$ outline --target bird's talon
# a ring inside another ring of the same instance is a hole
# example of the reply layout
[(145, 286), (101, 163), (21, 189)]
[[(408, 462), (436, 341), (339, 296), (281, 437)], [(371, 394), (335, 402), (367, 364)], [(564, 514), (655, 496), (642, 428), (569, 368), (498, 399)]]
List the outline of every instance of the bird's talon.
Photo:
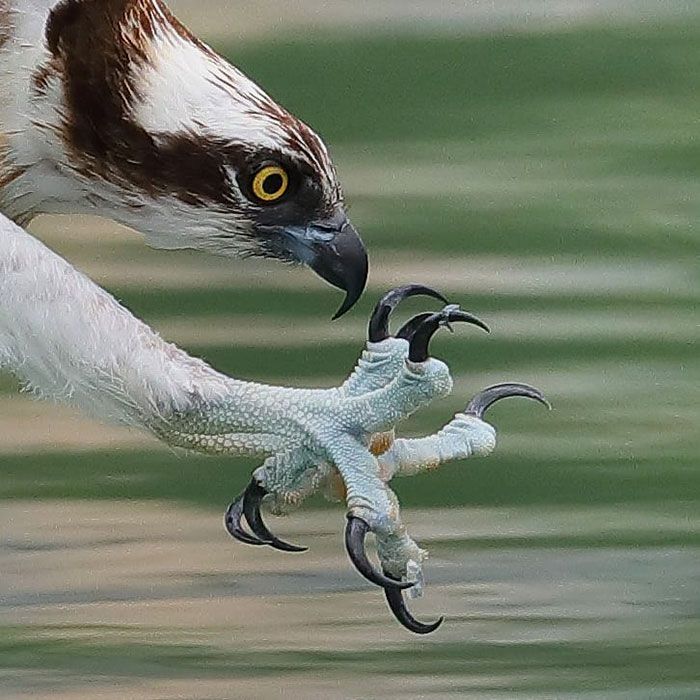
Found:
[(429, 296), (448, 304), (447, 299), (439, 292), (427, 286), (415, 284), (411, 284), (394, 289), (385, 294), (376, 305), (369, 322), (368, 333), (369, 342), (380, 342), (390, 337), (389, 322), (391, 314), (402, 301), (413, 296)]
[(396, 334), (396, 338), (407, 340), (411, 339), (419, 326), (425, 321), (433, 315), (433, 312), (425, 312), (417, 315), (408, 320), (399, 330)]
[(228, 532), (232, 537), (241, 542), (249, 545), (260, 546), (268, 543), (251, 535), (244, 530), (241, 523), (244, 513), (244, 493), (239, 496), (228, 508), (225, 514), (224, 521), (225, 526)]
[(308, 548), (295, 545), (284, 541), (276, 537), (267, 527), (262, 518), (260, 508), (262, 501), (268, 492), (256, 479), (252, 479), (245, 491), (243, 497), (243, 513), (245, 518), (253, 533), (263, 541), (263, 543), (281, 551), (292, 552), (306, 552)]
[(487, 411), (493, 404), (502, 399), (512, 397), (523, 397), (532, 399), (540, 403), (551, 411), (551, 405), (541, 391), (529, 385), (520, 383), (504, 383), (489, 387), (479, 393), (471, 399), (465, 410), (466, 414), (482, 419)]
[(365, 537), (370, 531), (370, 526), (362, 519), (350, 514), (347, 517), (347, 523), (345, 533), (345, 542), (348, 555), (358, 572), (371, 582), (383, 588), (400, 591), (414, 586), (415, 582), (404, 582), (387, 576), (376, 569), (368, 559), (365, 549)]
[(460, 309), (458, 305), (448, 305), (442, 311), (432, 314), (419, 323), (415, 323), (415, 329), (410, 339), (409, 353), (408, 357), (411, 362), (416, 363), (425, 362), (429, 356), (429, 345), (432, 338), (439, 329), (444, 326), (449, 327), (450, 322), (463, 322), (478, 326), (488, 333), (491, 329), (477, 317)]
[[(385, 587), (384, 592), (388, 605), (398, 622), (408, 630), (417, 634), (428, 634), (437, 630), (444, 621), (443, 615), (433, 623), (423, 623), (415, 619), (408, 609), (400, 589)], [(392, 580), (398, 579), (385, 571), (385, 575)]]
[[(409, 567), (412, 560), (403, 550), (398, 560), (407, 561), (406, 576), (400, 576), (380, 553), (384, 568), (373, 564), (365, 549), (367, 533), (373, 532), (380, 536), (385, 532), (384, 520), (377, 519), (376, 513), (385, 512), (383, 508), (374, 508), (371, 500), (364, 497), (365, 491), (362, 487), (354, 494), (347, 519), (345, 542), (348, 555), (359, 574), (382, 589), (389, 607), (397, 621), (406, 629), (415, 634), (426, 635), (436, 631), (444, 621), (444, 616), (432, 622), (423, 622), (415, 618), (409, 609), (409, 601), (402, 591), (408, 591), (410, 598), (420, 593), (423, 584), (418, 563), (418, 576), (414, 576)], [(475, 316), (462, 310), (458, 305), (448, 304), (439, 312), (418, 314), (405, 323), (395, 336), (408, 341), (407, 367), (420, 378), (425, 374), (427, 379), (440, 375), (432, 364), (428, 362), (430, 341), (437, 331), (443, 327), (454, 333), (453, 323), (462, 322), (476, 325), (488, 332), (488, 326)], [(255, 475), (241, 496), (232, 504), (227, 513), (227, 528), (231, 535), (248, 544), (259, 545), (266, 544), (282, 551), (299, 552), (306, 549), (280, 540), (270, 532), (263, 520), (260, 508), (264, 498), (270, 493), (265, 471), (262, 467)], [(524, 384), (509, 383), (492, 386), (477, 394), (469, 403), (464, 413), (482, 420), (490, 406), (503, 398), (520, 395), (550, 406), (540, 390)], [(370, 342), (378, 342), (390, 337), (388, 325), (391, 313), (404, 297), (422, 294), (442, 298), (437, 292), (418, 285), (393, 290), (379, 302), (370, 322), (369, 331)], [(496, 438), (490, 440), (471, 440), (467, 454), (484, 454), (492, 449)], [(240, 525), (242, 518), (248, 524), (251, 534)], [(387, 525), (389, 534), (395, 534), (391, 527)]]
[[(254, 478), (245, 490), (227, 509), (224, 520), (226, 528), (230, 535), (241, 542), (256, 546), (267, 545), (281, 551), (294, 552), (302, 552), (308, 549), (291, 544), (279, 539), (271, 533), (263, 521), (260, 511), (260, 505), (267, 492)], [(244, 517), (254, 534), (249, 534), (243, 527), (241, 522)]]

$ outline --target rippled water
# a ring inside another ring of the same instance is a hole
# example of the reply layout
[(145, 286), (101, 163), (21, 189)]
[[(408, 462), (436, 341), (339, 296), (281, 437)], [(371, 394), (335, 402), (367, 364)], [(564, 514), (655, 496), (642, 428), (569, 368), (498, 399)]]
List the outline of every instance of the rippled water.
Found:
[[(279, 531), (311, 545), (309, 555), (285, 556), (229, 543), (222, 535), (216, 514), (141, 502), (103, 505), (17, 502), (4, 511), (0, 565), (8, 589), (0, 604), (3, 674), (7, 688), (57, 693), (54, 697), (110, 697), (111, 683), (138, 697), (162, 697), (180, 687), (187, 697), (382, 697), (602, 697), (698, 697), (698, 551), (672, 542), (699, 536), (700, 522), (696, 512), (670, 514), (631, 508), (542, 508), (536, 515), (531, 508), (470, 508), (414, 511), (408, 516), (419, 538), (432, 549), (426, 598), (411, 604), (417, 614), (429, 618), (443, 612), (448, 618), (439, 632), (427, 640), (412, 639), (392, 622), (379, 593), (360, 580), (341, 555), (341, 513), (306, 514), (274, 522)], [(653, 524), (668, 542), (633, 546), (621, 542), (638, 539), (640, 523)], [(230, 695), (218, 695), (227, 682)]]

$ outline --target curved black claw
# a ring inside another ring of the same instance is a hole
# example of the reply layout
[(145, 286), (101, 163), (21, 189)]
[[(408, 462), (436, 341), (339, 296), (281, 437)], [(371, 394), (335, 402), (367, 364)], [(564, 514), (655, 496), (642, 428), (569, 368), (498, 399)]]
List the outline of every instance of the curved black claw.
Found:
[(399, 330), (394, 337), (410, 341), (419, 326), (431, 316), (433, 315), (433, 312), (425, 312), (417, 315), (408, 320)]
[[(398, 622), (408, 630), (417, 634), (428, 634), (437, 630), (444, 621), (443, 615), (433, 623), (422, 623), (414, 618), (406, 606), (401, 590), (394, 588), (385, 588), (384, 591), (388, 605)], [(385, 575), (392, 580), (398, 580), (393, 576), (384, 571)]]
[(409, 357), (410, 362), (425, 362), (429, 356), (429, 345), (432, 338), (439, 328), (445, 326), (449, 328), (451, 322), (465, 322), (478, 326), (488, 333), (491, 329), (477, 317), (460, 309), (455, 305), (449, 305), (439, 312), (432, 314), (417, 327), (410, 340)]
[(486, 412), (493, 404), (502, 399), (510, 397), (524, 397), (532, 399), (542, 404), (549, 409), (551, 409), (551, 404), (539, 390), (529, 385), (520, 383), (504, 383), (489, 387), (475, 395), (465, 409), (465, 413), (483, 419)]
[(241, 521), (244, 514), (244, 507), (245, 491), (229, 506), (225, 514), (224, 521), (225, 526), (229, 534), (238, 541), (248, 544), (258, 546), (267, 544), (267, 542), (259, 539), (246, 532), (241, 525)]
[(389, 588), (399, 590), (412, 587), (415, 583), (397, 581), (385, 576), (373, 567), (367, 556), (364, 545), (364, 541), (371, 528), (364, 520), (348, 514), (345, 535), (345, 542), (348, 555), (359, 573), (373, 583), (386, 589)]
[(295, 545), (286, 542), (278, 538), (272, 534), (263, 521), (260, 508), (263, 499), (268, 493), (254, 478), (246, 489), (243, 495), (243, 513), (245, 518), (254, 534), (262, 540), (261, 544), (266, 544), (281, 551), (290, 552), (306, 552), (308, 548)]
[(439, 300), (446, 304), (448, 303), (447, 299), (440, 293), (429, 287), (417, 284), (411, 284), (391, 290), (380, 299), (375, 308), (370, 319), (368, 331), (368, 338), (370, 342), (380, 342), (390, 337), (389, 322), (391, 314), (404, 299), (414, 296), (429, 296)]

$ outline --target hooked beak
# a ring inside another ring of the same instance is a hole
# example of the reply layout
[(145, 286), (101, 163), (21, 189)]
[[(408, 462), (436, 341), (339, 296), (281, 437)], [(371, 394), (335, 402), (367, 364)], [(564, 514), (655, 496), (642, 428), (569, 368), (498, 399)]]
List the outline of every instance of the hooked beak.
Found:
[(341, 227), (335, 231), (333, 238), (329, 241), (315, 246), (316, 255), (309, 266), (321, 277), (334, 286), (346, 292), (346, 297), (343, 303), (334, 316), (334, 321), (345, 313), (357, 302), (364, 290), (368, 274), (368, 259), (366, 250), (362, 241), (356, 230), (346, 218)]
[(322, 278), (334, 286), (346, 292), (346, 298), (334, 316), (334, 320), (346, 313), (357, 302), (364, 290), (368, 274), (368, 259), (366, 250), (360, 236), (342, 211), (328, 219), (314, 222), (304, 227), (294, 226), (283, 229), (290, 251), (296, 259), (306, 264)]

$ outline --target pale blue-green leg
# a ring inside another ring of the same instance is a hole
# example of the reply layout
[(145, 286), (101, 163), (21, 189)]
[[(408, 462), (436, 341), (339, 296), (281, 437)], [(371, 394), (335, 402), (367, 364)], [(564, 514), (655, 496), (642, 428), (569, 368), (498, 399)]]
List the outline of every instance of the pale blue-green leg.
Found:
[(347, 404), (365, 434), (366, 439), (372, 434), (393, 429), (395, 425), (435, 399), (450, 394), (453, 384), (447, 365), (438, 359), (430, 358), (423, 362), (405, 361), (398, 374), (390, 383), (379, 389), (348, 400)]
[(384, 571), (400, 579), (406, 578), (408, 565), (413, 564), (414, 581), (419, 578), (420, 565), (426, 553), (407, 535), (405, 527), (401, 521), (398, 501), (394, 493), (379, 476), (379, 469), (376, 458), (368, 452), (362, 443), (350, 437), (344, 437), (337, 440), (329, 450), (329, 456), (340, 472), (346, 485), (348, 514), (367, 523), (377, 539), (377, 551)]
[(270, 495), (270, 511), (277, 515), (281, 515), (298, 506), (307, 498), (315, 493), (328, 478), (332, 470), (332, 466), (326, 462), (313, 462), (311, 454), (305, 449), (300, 449), (289, 452), (277, 454), (270, 457), (253, 473), (253, 477)]
[[(484, 326), (478, 319), (452, 305), (435, 314), (423, 314), (407, 324), (413, 331), (410, 342), (370, 332), (371, 341), (349, 379), (339, 389), (292, 389), (219, 378), (214, 390), (200, 391), (193, 386), (192, 396), (177, 408), (159, 407), (149, 426), (169, 444), (213, 454), (263, 454), (266, 459), (242, 494), (228, 508), (225, 523), (230, 535), (251, 545), (267, 545), (289, 552), (303, 549), (280, 540), (267, 527), (259, 511), (264, 498), (270, 500), (275, 512), (297, 504), (324, 484), (341, 485), (337, 492), (347, 499), (346, 545), (351, 558), (362, 575), (384, 588), (390, 608), (404, 627), (421, 634), (434, 630), (439, 622), (426, 626), (411, 618), (402, 601), (399, 580), (418, 583), (411, 590), (418, 593), (422, 579), (421, 564), (426, 554), (408, 535), (401, 520), (398, 499), (386, 483), (394, 476), (412, 474), (446, 461), (490, 452), (495, 443), (495, 430), (479, 419), (493, 402), (507, 396), (520, 395), (544, 401), (538, 391), (523, 385), (502, 385), (484, 390), (438, 434), (420, 439), (394, 441), (394, 426), (434, 399), (448, 394), (453, 384), (446, 364), (429, 356), (428, 345), (434, 332), (451, 322), (464, 321)], [(364, 540), (369, 531), (375, 535), (383, 573), (375, 569), (364, 551)]]
[[(488, 454), (494, 449), (496, 432), (492, 426), (474, 416), (458, 413), (452, 420), (434, 435), (413, 439), (395, 439), (394, 430), (374, 435), (372, 441), (375, 446), (385, 445), (390, 447), (378, 457), (382, 475), (387, 481), (396, 476), (409, 476), (438, 467), (442, 463)], [(353, 373), (341, 388), (347, 396), (355, 396), (370, 392), (386, 385), (400, 372), (408, 353), (409, 344), (407, 340), (391, 337), (377, 343), (369, 343)]]
[(408, 354), (409, 344), (406, 340), (391, 337), (379, 342), (368, 342), (352, 374), (340, 387), (344, 394), (349, 397), (357, 396), (371, 392), (384, 387), (395, 378), (400, 371)]
[(462, 413), (457, 413), (452, 421), (435, 434), (423, 438), (407, 439), (396, 439), (389, 449), (378, 457), (382, 473), (389, 480), (395, 476), (410, 476), (433, 469), (446, 462), (464, 459), (474, 456), (485, 456), (492, 452), (496, 444), (496, 431), (491, 425), (476, 417)]
[[(397, 376), (403, 367), (409, 351), (409, 341), (399, 338), (389, 337), (381, 341), (375, 342), (368, 341), (364, 350), (352, 374), (340, 388), (347, 397), (358, 396), (372, 392), (385, 386)], [(393, 442), (395, 438), (395, 433), (393, 429), (373, 435), (370, 441), (374, 453), (380, 452)]]
[[(390, 290), (378, 302), (374, 309), (369, 322), (366, 348), (351, 375), (340, 388), (348, 396), (356, 396), (381, 388), (391, 381), (398, 374), (409, 351), (409, 341), (401, 337), (392, 336), (389, 327), (392, 314), (403, 301), (411, 297), (431, 297), (448, 305), (448, 300), (439, 292), (427, 286), (418, 284), (409, 284)], [(401, 336), (405, 330), (407, 339), (414, 327), (410, 322), (397, 333)]]

